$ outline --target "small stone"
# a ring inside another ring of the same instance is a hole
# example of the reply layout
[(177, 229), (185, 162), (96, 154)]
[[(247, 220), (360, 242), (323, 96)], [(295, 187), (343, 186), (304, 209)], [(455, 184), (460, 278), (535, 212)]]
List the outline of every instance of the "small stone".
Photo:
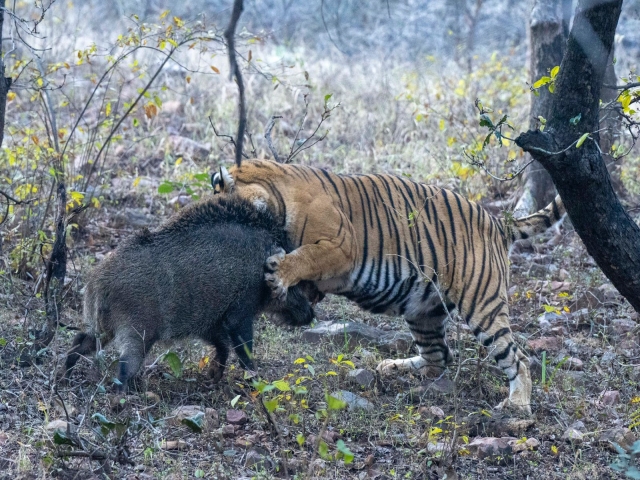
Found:
[(8, 435), (4, 432), (0, 431), (0, 446), (1, 446), (7, 443), (8, 439)]
[(434, 443), (433, 442), (429, 442), (428, 444), (427, 442), (427, 452), (431, 454), (435, 454), (442, 455), (443, 452), (447, 449), (448, 445), (442, 442), (438, 442)]
[(246, 438), (237, 438), (234, 443), (235, 446), (242, 448), (248, 448), (253, 446), (254, 444), (253, 442)]
[(373, 465), (375, 462), (375, 457), (373, 454), (369, 454), (365, 459), (364, 462), (365, 466), (369, 467)]
[(330, 394), (334, 397), (342, 400), (347, 403), (349, 410), (360, 410), (371, 411), (375, 409), (375, 406), (371, 402), (360, 396), (348, 391), (344, 390), (340, 390)]
[(583, 370), (583, 362), (579, 359), (575, 357), (568, 357), (562, 364), (561, 366), (564, 370), (568, 370), (579, 371)]
[(210, 408), (204, 409), (197, 405), (187, 405), (178, 407), (171, 412), (172, 419), (171, 422), (174, 426), (179, 426), (183, 424), (183, 420), (195, 418), (202, 416), (202, 429), (206, 431), (217, 427), (219, 423), (217, 411)]
[(618, 445), (625, 450), (630, 451), (635, 441), (636, 443), (636, 438), (632, 431), (628, 428), (621, 427), (617, 427), (612, 429), (602, 432), (597, 439), (597, 442), (604, 445), (612, 451), (617, 452), (614, 444)]
[(249, 468), (255, 471), (264, 470), (270, 471), (274, 470), (275, 466), (274, 462), (266, 455), (267, 451), (261, 448), (257, 448), (249, 451), (246, 455), (244, 464), (246, 468)]
[(504, 456), (512, 453), (512, 447), (509, 442), (516, 441), (518, 440), (513, 437), (503, 437), (499, 438), (493, 437), (477, 437), (472, 442), (467, 445), (468, 450), (473, 454), (477, 455), (481, 459), (492, 456)]
[(568, 428), (563, 434), (561, 438), (564, 440), (569, 441), (573, 443), (580, 443), (583, 441), (584, 435), (583, 433), (573, 428)]
[(558, 278), (562, 281), (564, 281), (571, 277), (570, 276), (569, 272), (566, 270), (561, 268), (558, 273)]
[(59, 419), (51, 421), (45, 426), (46, 431), (52, 432), (56, 430), (61, 430), (66, 431), (67, 429), (68, 424), (66, 421)]
[(149, 391), (147, 391), (143, 396), (143, 398), (147, 400), (147, 402), (156, 404), (161, 402), (160, 401), (160, 397), (156, 393)]
[(616, 390), (611, 391), (602, 391), (600, 398), (600, 402), (604, 405), (609, 406), (613, 406), (619, 403), (620, 399), (620, 392)]
[(430, 412), (434, 417), (439, 418), (444, 418), (445, 416), (445, 414), (443, 410), (439, 407), (435, 406), (431, 406), (429, 409)]
[(233, 425), (227, 424), (222, 427), (221, 432), (222, 436), (226, 438), (230, 438), (235, 436), (235, 429)]
[(594, 309), (604, 305), (606, 300), (604, 292), (599, 289), (595, 288), (589, 288), (583, 295), (578, 298), (574, 305), (572, 309), (581, 309), (585, 308), (590, 309)]
[(571, 429), (572, 428), (579, 431), (584, 431), (585, 427), (585, 423), (580, 420), (577, 420), (571, 425)]
[(620, 318), (612, 320), (611, 326), (615, 334), (620, 335), (624, 335), (632, 331), (637, 327), (639, 327), (638, 323), (628, 319), (624, 318)]
[(541, 338), (530, 340), (528, 342), (528, 347), (535, 352), (540, 352), (544, 351), (551, 352), (556, 352), (562, 349), (563, 343), (561, 338), (557, 337), (539, 337)]
[(513, 453), (517, 453), (528, 450), (534, 450), (539, 447), (540, 443), (536, 438), (529, 438), (524, 441), (516, 439), (509, 442), (512, 448)]
[(562, 281), (558, 282), (559, 281), (552, 281), (550, 285), (552, 291), (556, 292), (565, 291), (569, 291), (573, 288), (572, 287), (571, 283)]
[(602, 356), (600, 361), (600, 365), (605, 365), (610, 364), (617, 359), (617, 355), (616, 353), (611, 351), (606, 351)]
[(248, 418), (245, 412), (241, 410), (229, 409), (226, 414), (226, 418), (227, 422), (233, 425), (243, 425), (248, 422)]
[(168, 441), (162, 441), (160, 445), (160, 448), (164, 450), (184, 450), (190, 447), (189, 446), (189, 445), (186, 441), (182, 440), (170, 440)]
[(347, 381), (352, 384), (358, 385), (365, 388), (370, 388), (375, 381), (375, 375), (371, 371), (364, 369), (356, 369), (348, 372), (347, 377)]

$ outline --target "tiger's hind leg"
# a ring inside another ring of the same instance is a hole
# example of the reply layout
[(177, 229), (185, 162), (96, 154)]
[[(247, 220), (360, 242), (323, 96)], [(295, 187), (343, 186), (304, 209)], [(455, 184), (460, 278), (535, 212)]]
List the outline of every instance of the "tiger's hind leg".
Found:
[(499, 404), (497, 408), (501, 408), (511, 405), (519, 408), (531, 415), (531, 398), (532, 384), (529, 369), (529, 359), (518, 346), (513, 338), (509, 323), (508, 307), (504, 300), (499, 299), (492, 302), (478, 300), (477, 305), (487, 305), (482, 310), (465, 317), (469, 326), (480, 343), (486, 347), (491, 356), (505, 373), (509, 380), (510, 386), (510, 392), (509, 397)]
[(420, 355), (406, 359), (385, 359), (377, 367), (377, 371), (383, 374), (389, 374), (393, 372), (408, 371), (416, 371), (426, 377), (438, 377), (443, 373), (447, 365), (452, 364), (453, 356), (445, 340), (445, 321), (455, 305), (449, 302), (443, 303), (439, 295), (434, 292), (426, 301), (420, 303), (420, 308), (414, 312), (405, 314), (405, 320), (408, 324)]

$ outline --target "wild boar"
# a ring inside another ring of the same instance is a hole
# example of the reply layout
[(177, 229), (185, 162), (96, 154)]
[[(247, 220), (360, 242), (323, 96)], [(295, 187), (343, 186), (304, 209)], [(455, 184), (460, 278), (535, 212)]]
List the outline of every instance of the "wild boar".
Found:
[(257, 211), (248, 201), (233, 196), (226, 198), (216, 198), (187, 207), (154, 231), (143, 230), (122, 243), (90, 273), (84, 296), (83, 320), (89, 327), (88, 333), (77, 333), (65, 362), (65, 378), (69, 375), (80, 356), (95, 353), (98, 338), (103, 346), (113, 340), (120, 354), (118, 372), (119, 390), (126, 387), (128, 380), (136, 374), (153, 344), (158, 341), (194, 336), (216, 346), (216, 358), (210, 362), (209, 376), (217, 382), (222, 376), (232, 346), (243, 368), (252, 370), (253, 320), (259, 312), (272, 312), (283, 323), (296, 326), (309, 324), (313, 318), (313, 309), (302, 289), (313, 295), (313, 287), (308, 285), (290, 289), (286, 302), (274, 301), (264, 280), (265, 258), (286, 248), (286, 235), (274, 217), (267, 211)]

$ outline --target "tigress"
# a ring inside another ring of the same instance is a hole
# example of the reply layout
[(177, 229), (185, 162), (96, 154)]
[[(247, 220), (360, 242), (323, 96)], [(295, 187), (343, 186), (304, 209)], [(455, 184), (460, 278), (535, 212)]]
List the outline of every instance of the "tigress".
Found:
[(430, 376), (441, 374), (453, 358), (445, 340), (445, 320), (456, 307), (479, 341), (487, 349), (511, 382), (509, 397), (497, 406), (515, 405), (530, 414), (531, 382), (528, 359), (515, 342), (510, 329), (507, 296), (509, 273), (508, 250), (513, 242), (543, 231), (562, 218), (565, 209), (559, 196), (543, 210), (524, 218), (497, 219), (478, 205), (447, 189), (427, 185), (393, 175), (340, 175), (318, 168), (253, 159), (227, 171), (223, 166), (211, 179), (215, 193), (236, 193), (249, 200), (258, 208), (269, 208), (283, 223), (293, 249), (289, 254), (279, 253), (267, 259), (265, 277), (275, 296), (284, 297), (288, 288), (303, 280), (314, 281), (320, 292), (344, 295), (370, 312), (405, 316), (420, 355), (408, 359), (384, 360), (376, 368), (381, 373), (413, 369)]

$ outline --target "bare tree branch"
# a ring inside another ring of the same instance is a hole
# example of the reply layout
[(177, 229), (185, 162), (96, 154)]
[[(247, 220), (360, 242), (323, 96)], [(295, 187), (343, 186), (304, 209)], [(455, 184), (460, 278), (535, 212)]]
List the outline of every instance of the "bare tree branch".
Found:
[(243, 0), (234, 0), (234, 5), (230, 21), (224, 33), (227, 44), (230, 66), (230, 76), (235, 76), (239, 92), (239, 115), (238, 128), (235, 146), (236, 146), (235, 159), (236, 165), (239, 167), (242, 161), (242, 156), (244, 136), (246, 125), (246, 112), (244, 86), (242, 76), (236, 60), (235, 43), (235, 32), (237, 24), (243, 10)]
[(272, 142), (271, 136), (271, 132), (275, 124), (276, 119), (282, 118), (282, 116), (273, 115), (271, 118), (266, 128), (264, 136), (267, 142), (267, 144), (275, 160), (279, 163), (283, 163), (276, 150)]

